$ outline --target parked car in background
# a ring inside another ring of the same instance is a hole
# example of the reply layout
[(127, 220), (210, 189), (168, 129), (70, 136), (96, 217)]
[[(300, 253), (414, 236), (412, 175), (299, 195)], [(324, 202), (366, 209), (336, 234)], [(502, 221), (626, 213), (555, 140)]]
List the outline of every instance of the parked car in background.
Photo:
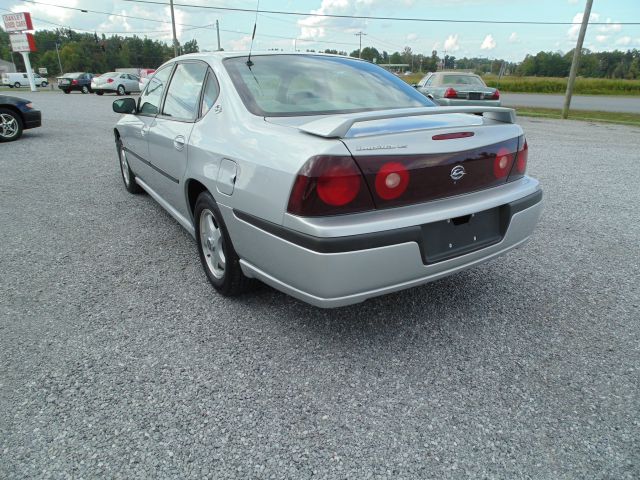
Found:
[(69, 94), (72, 91), (79, 91), (84, 94), (91, 93), (91, 81), (93, 77), (93, 74), (85, 72), (71, 72), (57, 78), (58, 86), (65, 94)]
[(33, 108), (33, 104), (28, 100), (14, 96), (0, 95), (0, 142), (7, 142), (16, 140), (21, 137), (23, 130), (35, 128), (41, 126), (41, 112)]
[[(12, 88), (30, 87), (27, 73), (3, 73), (0, 78), (0, 85), (5, 86)], [(45, 87), (49, 85), (48, 79), (45, 78), (34, 72), (34, 82), (36, 86)]]
[(525, 174), (529, 147), (512, 109), (490, 107), (438, 107), (402, 80), (378, 66), (362, 60), (321, 54), (261, 53), (216, 52), (180, 56), (159, 68), (138, 100), (125, 98), (115, 100), (113, 110), (124, 115), (113, 129), (123, 185), (131, 193), (146, 191), (195, 238), (202, 266), (212, 286), (224, 295), (237, 295), (249, 285), (247, 278), (256, 278), (299, 299), (321, 307), (338, 307), (429, 282), (490, 260), (524, 243), (534, 230), (542, 209), (542, 191), (538, 181)]
[(492, 106), (501, 106), (499, 89), (488, 87), (479, 76), (471, 73), (457, 72), (435, 72), (427, 75), (421, 79), (419, 83), (414, 86), (417, 90), (436, 102), (440, 105), (447, 106), (462, 106), (469, 105)]
[(155, 72), (157, 70), (153, 69), (143, 69), (140, 74), (139, 89), (142, 92), (147, 83), (152, 76)]
[(94, 78), (91, 84), (91, 89), (98, 95), (102, 95), (105, 93), (115, 93), (118, 95), (122, 95), (140, 92), (140, 85), (139, 87), (140, 78), (136, 75), (119, 72), (108, 72)]

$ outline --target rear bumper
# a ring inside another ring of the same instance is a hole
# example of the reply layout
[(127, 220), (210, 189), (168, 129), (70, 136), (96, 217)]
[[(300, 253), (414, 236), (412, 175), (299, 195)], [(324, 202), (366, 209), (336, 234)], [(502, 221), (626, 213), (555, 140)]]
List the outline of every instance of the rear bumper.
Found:
[(91, 88), (94, 92), (99, 92), (114, 93), (116, 92), (116, 88), (115, 86), (111, 86), (111, 84), (106, 84), (108, 85), (92, 85)]
[[(525, 242), (534, 230), (542, 210), (542, 191), (538, 189), (534, 192), (512, 201), (513, 210), (504, 234), (500, 241), (484, 248), (431, 264), (425, 262), (419, 232), (422, 225), (346, 237), (319, 238), (284, 230), (280, 225), (273, 228), (225, 207), (221, 209), (230, 232), (233, 243), (241, 258), (241, 265), (245, 275), (259, 279), (277, 289), (313, 305), (324, 308), (338, 307), (358, 303), (370, 298), (430, 282), (489, 260), (506, 252)], [(446, 219), (449, 212), (444, 208), (440, 220)]]
[(444, 106), (473, 106), (496, 107), (501, 107), (501, 100), (475, 100), (459, 99), (437, 98), (439, 99), (434, 99), (439, 105)]
[(41, 126), (41, 112), (38, 110), (31, 110), (27, 112), (23, 112), (24, 128), (25, 130), (28, 129), (36, 128)]

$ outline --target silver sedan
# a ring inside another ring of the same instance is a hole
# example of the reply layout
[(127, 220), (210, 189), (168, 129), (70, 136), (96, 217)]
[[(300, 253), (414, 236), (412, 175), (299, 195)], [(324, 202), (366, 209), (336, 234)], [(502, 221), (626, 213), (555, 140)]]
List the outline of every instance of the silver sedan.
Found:
[(462, 106), (466, 105), (497, 106), (501, 106), (500, 93), (498, 89), (486, 86), (482, 78), (477, 75), (471, 73), (457, 72), (448, 72), (437, 72), (429, 74), (422, 78), (418, 84), (414, 85), (416, 89), (440, 105), (447, 106)]
[(91, 90), (98, 95), (102, 95), (105, 93), (115, 93), (121, 96), (127, 94), (140, 92), (140, 85), (139, 87), (140, 78), (136, 75), (119, 72), (109, 72), (98, 76), (94, 76), (91, 82)]
[(113, 130), (125, 189), (132, 193), (147, 192), (194, 237), (204, 270), (211, 284), (223, 295), (239, 295), (255, 278), (297, 298), (320, 307), (336, 307), (360, 302), (372, 297), (426, 283), (490, 260), (524, 243), (533, 232), (542, 208), (542, 192), (538, 181), (525, 174), (529, 149), (513, 110), (493, 107), (440, 107), (384, 69), (367, 62), (339, 56), (313, 54), (215, 52), (178, 57), (160, 67), (137, 100), (125, 98), (114, 101), (114, 111), (124, 114)]

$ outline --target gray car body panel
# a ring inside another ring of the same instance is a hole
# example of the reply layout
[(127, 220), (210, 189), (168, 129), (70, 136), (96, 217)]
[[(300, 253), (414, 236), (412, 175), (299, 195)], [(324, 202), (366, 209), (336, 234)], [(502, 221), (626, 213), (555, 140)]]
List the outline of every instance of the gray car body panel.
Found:
[[(541, 189), (538, 182), (529, 177), (497, 187), (454, 197), (399, 208), (328, 217), (301, 218), (286, 212), (292, 186), (299, 171), (309, 158), (319, 155), (357, 156), (361, 154), (419, 153), (466, 150), (522, 135), (522, 129), (515, 123), (515, 114), (507, 109), (495, 109), (495, 117), (461, 114), (458, 110), (443, 114), (431, 114), (431, 106), (427, 115), (408, 117), (397, 112), (366, 112), (349, 116), (260, 117), (248, 112), (221, 62), (226, 58), (245, 54), (220, 52), (187, 55), (168, 62), (205, 61), (216, 76), (221, 91), (212, 109), (200, 119), (171, 128), (163, 136), (164, 145), (157, 145), (155, 137), (149, 134), (160, 120), (152, 116), (124, 115), (115, 127), (123, 145), (132, 152), (129, 163), (139, 183), (193, 235), (195, 231), (188, 195), (190, 182), (199, 182), (209, 191), (219, 205), (244, 272), (296, 297), (321, 307), (334, 307), (358, 302), (374, 296), (432, 280), (483, 261), (521, 244), (532, 232), (541, 210), (541, 203), (515, 215), (507, 234), (500, 244), (434, 265), (424, 266), (420, 259), (417, 244), (411, 243), (352, 252), (325, 254), (311, 251), (270, 234), (238, 218), (234, 212), (241, 212), (292, 230), (322, 238), (365, 234), (431, 222), (492, 208), (524, 197)], [(473, 137), (434, 144), (425, 131), (450, 132), (461, 128), (475, 132)], [(309, 124), (319, 120), (327, 127), (330, 137), (309, 132)], [(170, 134), (185, 136), (184, 150), (172, 152)], [(380, 265), (371, 270), (376, 262), (384, 264), (385, 275), (380, 275)], [(151, 147), (144, 147), (149, 139), (155, 144)]]

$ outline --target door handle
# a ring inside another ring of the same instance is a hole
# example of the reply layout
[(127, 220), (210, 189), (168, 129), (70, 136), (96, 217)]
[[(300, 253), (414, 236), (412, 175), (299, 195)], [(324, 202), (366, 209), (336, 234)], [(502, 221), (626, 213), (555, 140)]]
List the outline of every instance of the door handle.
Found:
[(182, 136), (180, 135), (176, 137), (175, 138), (173, 142), (175, 148), (180, 151), (183, 150), (185, 143), (185, 138)]

